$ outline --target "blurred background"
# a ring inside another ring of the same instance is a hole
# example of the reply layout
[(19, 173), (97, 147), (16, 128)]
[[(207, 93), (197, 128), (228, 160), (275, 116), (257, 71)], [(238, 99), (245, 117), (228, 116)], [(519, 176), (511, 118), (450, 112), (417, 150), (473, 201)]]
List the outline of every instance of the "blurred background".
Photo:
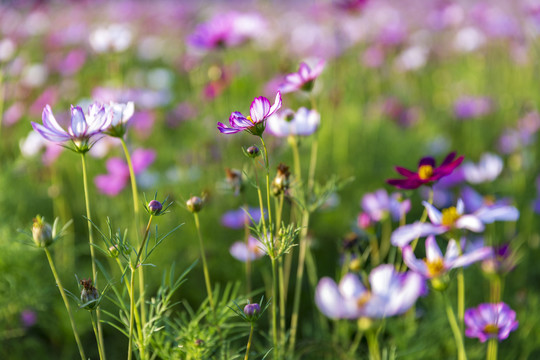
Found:
[[(332, 195), (327, 203), (313, 216), (309, 232), (318, 276), (337, 277), (344, 239), (352, 232), (362, 237), (357, 221), (363, 195), (382, 188), (392, 192), (385, 179), (395, 177), (394, 165), (415, 169), (420, 158), (430, 154), (440, 162), (451, 150), (465, 156), (465, 162), (477, 163), (486, 152), (501, 158), (502, 170), (490, 178), (467, 182), (482, 196), (507, 199), (521, 210), (517, 224), (492, 224), (486, 233), (492, 244), (509, 242), (521, 261), (507, 279), (503, 298), (518, 314), (519, 330), (500, 345), (500, 359), (535, 359), (540, 357), (540, 291), (538, 203), (540, 104), (539, 68), (540, 2), (532, 0), (464, 1), (445, 0), (379, 1), (183, 1), (9, 1), (0, 3), (0, 295), (0, 358), (70, 359), (78, 356), (65, 311), (43, 253), (24, 244), (17, 229), (30, 229), (35, 214), (74, 222), (67, 236), (53, 247), (54, 256), (66, 289), (77, 292), (76, 278), (88, 278), (90, 271), (80, 157), (40, 138), (31, 128), (30, 121), (40, 122), (44, 106), (49, 103), (59, 123), (68, 124), (70, 104), (87, 104), (94, 100), (136, 103), (126, 140), (131, 151), (143, 148), (155, 155), (150, 164), (137, 175), (141, 192), (175, 201), (171, 213), (155, 221), (163, 232), (185, 223), (150, 259), (157, 266), (147, 271), (149, 294), (156, 291), (162, 275), (174, 263), (182, 271), (200, 257), (193, 218), (183, 205), (191, 195), (208, 194), (208, 202), (200, 215), (212, 280), (220, 285), (243, 280), (243, 264), (229, 254), (229, 246), (243, 238), (243, 231), (224, 227), (221, 216), (244, 205), (244, 200), (227, 190), (225, 168), (246, 169), (249, 163), (240, 150), (258, 141), (247, 133), (229, 136), (219, 134), (215, 123), (226, 122), (232, 110), (246, 113), (254, 97), (263, 95), (272, 100), (285, 75), (297, 71), (302, 60), (312, 65), (323, 59), (327, 63), (313, 90), (312, 99), (301, 93), (284, 94), (283, 108), (316, 107), (321, 115), (316, 179), (323, 183), (334, 177), (353, 180)], [(89, 153), (90, 194), (95, 223), (104, 227), (108, 216), (117, 228), (130, 227), (132, 207), (128, 178), (106, 167), (110, 158), (124, 158), (120, 144), (104, 137)], [(383, 341), (397, 348), (400, 359), (452, 358), (454, 344), (443, 312), (430, 296), (419, 303), (415, 328), (400, 319), (388, 325)], [(299, 334), (300, 359), (332, 358), (334, 344), (320, 335), (313, 320), (320, 315), (313, 302), (313, 290), (306, 284)], [(205, 297), (201, 265), (193, 270), (176, 296), (196, 308)], [(487, 300), (487, 283), (478, 270), (467, 278), (467, 307)], [(266, 137), (273, 169), (280, 162), (292, 164), (292, 154), (285, 138), (270, 136)], [(124, 356), (128, 340), (115, 329), (105, 326), (107, 352), (112, 359)], [(87, 312), (79, 310), (75, 315), (91, 357), (94, 340)], [(439, 208), (454, 203), (462, 187), (444, 188), (434, 200)], [(423, 192), (407, 191), (402, 195), (413, 200), (408, 222), (420, 218)], [(254, 263), (254, 286), (261, 288), (270, 264), (262, 258)], [(471, 359), (484, 358), (484, 348), (474, 338), (466, 341)], [(305, 172), (313, 136), (300, 139), (300, 150)], [(246, 191), (248, 205), (257, 206), (256, 191)], [(99, 185), (99, 175), (107, 175), (105, 185)]]

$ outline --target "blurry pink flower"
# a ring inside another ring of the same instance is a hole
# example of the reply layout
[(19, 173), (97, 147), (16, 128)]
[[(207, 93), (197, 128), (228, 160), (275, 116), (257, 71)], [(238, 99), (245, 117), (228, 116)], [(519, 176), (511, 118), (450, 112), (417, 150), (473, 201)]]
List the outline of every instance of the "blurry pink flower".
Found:
[[(94, 181), (99, 191), (109, 196), (114, 196), (121, 192), (128, 183), (130, 175), (128, 165), (123, 159), (114, 157), (107, 160), (106, 166), (108, 173), (96, 176)], [(135, 174), (138, 174), (142, 172), (155, 161), (156, 153), (154, 150), (138, 149), (133, 151), (132, 158), (133, 169)]]
[(247, 246), (246, 243), (241, 241), (236, 242), (231, 246), (229, 251), (233, 257), (245, 263), (248, 259), (252, 261), (257, 259), (265, 255), (266, 253), (264, 249), (264, 246), (259, 240), (252, 236), (250, 236), (248, 240)]
[(283, 93), (287, 93), (300, 90), (307, 91), (311, 91), (313, 87), (314, 80), (321, 74), (325, 66), (325, 60), (319, 60), (317, 64), (312, 68), (304, 62), (301, 63), (298, 71), (287, 75), (283, 84), (281, 84), (279, 90)]

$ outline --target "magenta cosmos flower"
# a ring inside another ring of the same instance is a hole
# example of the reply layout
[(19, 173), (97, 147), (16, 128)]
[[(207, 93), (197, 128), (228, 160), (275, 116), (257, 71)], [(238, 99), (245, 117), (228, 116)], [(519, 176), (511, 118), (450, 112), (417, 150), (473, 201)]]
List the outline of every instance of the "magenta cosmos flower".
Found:
[(391, 238), (391, 243), (395, 246), (403, 247), (409, 243), (414, 239), (430, 235), (437, 235), (442, 234), (454, 229), (464, 229), (476, 232), (482, 232), (487, 224), (497, 221), (516, 221), (519, 217), (519, 211), (513, 206), (500, 205), (486, 206), (480, 208), (470, 214), (464, 214), (464, 204), (462, 200), (458, 198), (457, 205), (442, 210), (442, 212), (437, 209), (432, 205), (424, 201), (423, 204), (426, 208), (431, 223), (416, 222), (412, 224), (401, 226), (392, 233)]
[(512, 331), (516, 330), (518, 326), (518, 321), (516, 321), (516, 313), (506, 304), (502, 302), (496, 304), (490, 303), (481, 304), (476, 308), (466, 309), (464, 316), (464, 321), (467, 327), (465, 331), (465, 335), (472, 338), (475, 337), (484, 343), (487, 339), (494, 338), (500, 340), (506, 339)]
[(83, 153), (87, 152), (96, 141), (95, 137), (103, 132), (110, 124), (111, 119), (107, 114), (106, 108), (101, 104), (96, 102), (90, 105), (86, 114), (83, 111), (81, 107), (71, 105), (71, 123), (67, 132), (59, 125), (55, 118), (49, 105), (45, 106), (42, 116), (43, 125), (33, 122), (31, 123), (34, 129), (46, 140), (58, 143), (62, 143), (71, 140), (74, 146), (72, 150)]
[(435, 164), (435, 159), (431, 157), (425, 157), (420, 160), (418, 166), (418, 171), (416, 172), (400, 167), (399, 166), (395, 168), (398, 173), (406, 177), (405, 179), (391, 179), (387, 180), (387, 183), (401, 189), (415, 189), (425, 184), (430, 184), (453, 172), (456, 167), (460, 165), (463, 160), (463, 155), (456, 159), (456, 153), (452, 151), (444, 160), (440, 166), (436, 167)]
[(284, 82), (280, 86), (280, 91), (284, 93), (294, 92), (299, 90), (310, 91), (313, 87), (314, 80), (321, 74), (325, 66), (325, 60), (321, 60), (314, 66), (316, 67), (311, 68), (304, 62), (301, 63), (298, 71), (297, 72), (286, 75)]
[(281, 107), (282, 101), (281, 94), (279, 91), (276, 96), (274, 104), (271, 106), (269, 100), (265, 97), (259, 97), (255, 98), (250, 107), (250, 115), (246, 117), (241, 112), (233, 112), (229, 119), (230, 127), (227, 126), (220, 122), (217, 123), (217, 127), (220, 132), (226, 134), (233, 134), (242, 131), (246, 131), (257, 136), (262, 136), (263, 133), (266, 127), (266, 120)]
[(446, 253), (443, 258), (442, 253), (436, 241), (434, 236), (429, 236), (426, 240), (426, 259), (417, 259), (411, 247), (407, 245), (403, 249), (403, 258), (406, 265), (413, 271), (420, 274), (429, 279), (438, 277), (455, 268), (467, 266), (471, 264), (490, 257), (493, 251), (490, 247), (482, 247), (461, 255), (457, 242), (452, 238), (448, 243)]
[(426, 290), (424, 278), (419, 274), (412, 272), (401, 273), (396, 271), (393, 265), (381, 265), (371, 271), (369, 277), (370, 289), (366, 288), (358, 276), (350, 273), (344, 276), (338, 285), (331, 279), (327, 277), (320, 280), (316, 290), (315, 301), (320, 311), (328, 317), (336, 319), (355, 319), (361, 317), (365, 317), (377, 319), (401, 314), (407, 311)]

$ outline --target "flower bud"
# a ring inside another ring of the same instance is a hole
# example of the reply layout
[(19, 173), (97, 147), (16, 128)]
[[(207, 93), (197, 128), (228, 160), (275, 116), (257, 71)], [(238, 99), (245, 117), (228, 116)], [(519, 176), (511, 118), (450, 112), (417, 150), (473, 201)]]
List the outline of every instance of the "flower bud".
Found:
[(202, 209), (203, 205), (203, 201), (200, 197), (194, 196), (193, 195), (186, 203), (186, 205), (189, 211), (193, 213), (197, 213)]
[(247, 153), (249, 157), (254, 158), (258, 157), (260, 154), (260, 150), (257, 146), (253, 145), (254, 146), (251, 146), (246, 149), (246, 153)]
[(159, 201), (155, 200), (151, 200), (148, 204), (148, 209), (152, 216), (153, 215), (157, 215), (160, 213), (163, 208), (163, 206)]
[[(97, 305), (97, 301), (99, 298), (99, 293), (97, 289), (92, 285), (92, 279), (83, 279), (79, 282), (83, 287), (81, 291), (81, 300), (82, 304), (88, 304), (84, 307), (89, 310), (95, 309)], [(86, 303), (92, 302), (89, 304)]]
[(260, 312), (260, 308), (259, 304), (255, 303), (251, 304), (251, 302), (244, 307), (244, 314), (249, 318), (250, 318), (259, 314)]
[(280, 195), (288, 189), (290, 184), (289, 178), (290, 176), (289, 167), (280, 162), (277, 169), (277, 173), (272, 183), (272, 187), (273, 193), (276, 196)]
[(33, 221), (33, 225), (32, 232), (34, 243), (39, 247), (47, 247), (53, 242), (54, 238), (52, 233), (52, 229), (51, 225), (45, 222), (43, 217), (38, 215)]
[(119, 254), (118, 245), (113, 245), (109, 247), (109, 252), (111, 256), (115, 258), (118, 257)]

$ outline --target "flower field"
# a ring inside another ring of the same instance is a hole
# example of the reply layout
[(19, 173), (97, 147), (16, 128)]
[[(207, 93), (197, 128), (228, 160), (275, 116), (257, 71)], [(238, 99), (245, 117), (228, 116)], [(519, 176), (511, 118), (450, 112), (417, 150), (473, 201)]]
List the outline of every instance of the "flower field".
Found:
[(374, 359), (535, 359), (540, 357), (540, 226), (540, 132), (539, 1), (382, 0), (230, 1), (25, 1), (0, 3), (0, 215), (0, 359)]

